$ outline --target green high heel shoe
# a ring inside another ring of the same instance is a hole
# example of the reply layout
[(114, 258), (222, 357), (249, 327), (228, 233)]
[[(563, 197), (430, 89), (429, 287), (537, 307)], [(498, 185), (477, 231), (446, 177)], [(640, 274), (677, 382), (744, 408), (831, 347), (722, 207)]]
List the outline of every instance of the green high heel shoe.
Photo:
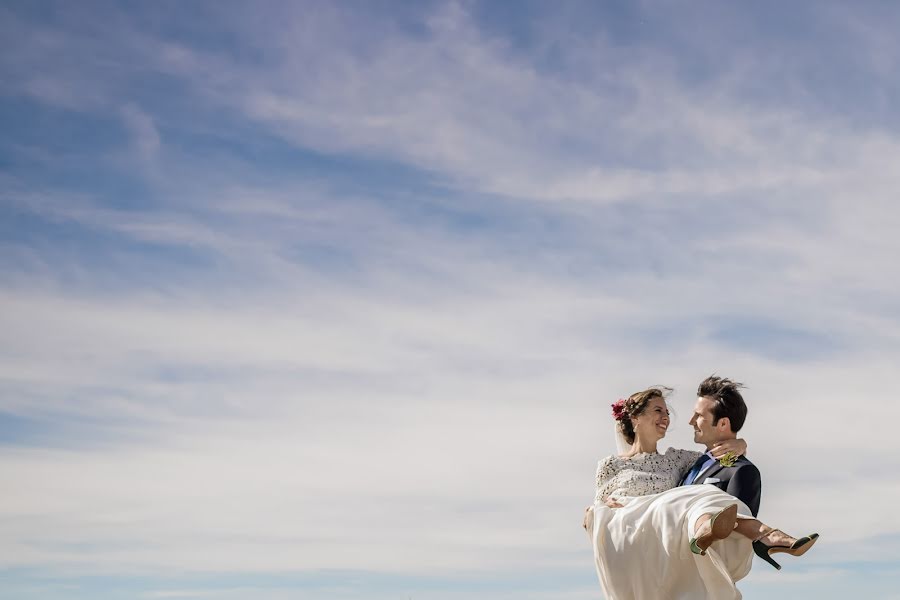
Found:
[(713, 515), (705, 525), (708, 524), (708, 531), (690, 540), (690, 548), (692, 553), (704, 556), (708, 548), (714, 541), (727, 538), (735, 528), (737, 517), (737, 504), (732, 504)]
[(798, 539), (790, 546), (770, 546), (760, 540), (773, 532), (782, 530), (773, 529), (767, 532), (755, 540), (752, 545), (755, 553), (761, 558), (778, 570), (781, 570), (781, 565), (776, 562), (770, 555), (781, 552), (790, 554), (797, 557), (801, 556), (805, 553), (814, 545), (820, 535), (816, 533)]

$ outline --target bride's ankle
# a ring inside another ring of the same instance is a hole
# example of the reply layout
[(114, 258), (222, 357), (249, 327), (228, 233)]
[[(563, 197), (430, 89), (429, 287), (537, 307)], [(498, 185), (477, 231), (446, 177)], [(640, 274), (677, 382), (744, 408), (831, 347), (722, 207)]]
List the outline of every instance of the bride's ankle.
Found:
[(765, 532), (761, 532), (760, 536), (757, 539), (769, 546), (789, 546), (797, 540), (779, 529), (767, 528)]
[(708, 524), (710, 520), (710, 515), (706, 514), (702, 514), (697, 520), (695, 524), (694, 533), (695, 536), (699, 536), (704, 530), (704, 526)]

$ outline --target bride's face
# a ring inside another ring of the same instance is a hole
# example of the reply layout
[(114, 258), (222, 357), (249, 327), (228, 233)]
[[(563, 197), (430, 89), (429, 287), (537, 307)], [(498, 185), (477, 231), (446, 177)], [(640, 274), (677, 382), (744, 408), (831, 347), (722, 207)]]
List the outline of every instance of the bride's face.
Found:
[(632, 418), (632, 422), (637, 436), (645, 439), (656, 440), (663, 438), (666, 434), (670, 422), (670, 418), (668, 408), (663, 398), (653, 398), (648, 403), (644, 412), (636, 417)]

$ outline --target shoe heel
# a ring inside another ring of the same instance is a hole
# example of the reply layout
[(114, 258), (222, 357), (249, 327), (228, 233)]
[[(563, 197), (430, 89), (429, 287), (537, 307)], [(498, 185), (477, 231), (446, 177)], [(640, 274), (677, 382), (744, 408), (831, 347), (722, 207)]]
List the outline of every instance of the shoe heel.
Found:
[(770, 547), (760, 541), (754, 541), (752, 545), (755, 553), (758, 556), (778, 570), (781, 570), (781, 567), (769, 554)]

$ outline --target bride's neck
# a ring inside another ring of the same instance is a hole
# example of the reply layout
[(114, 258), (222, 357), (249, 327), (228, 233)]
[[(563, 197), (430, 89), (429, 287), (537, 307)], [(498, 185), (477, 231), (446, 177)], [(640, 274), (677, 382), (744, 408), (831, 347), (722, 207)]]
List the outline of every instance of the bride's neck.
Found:
[(657, 442), (655, 441), (644, 440), (636, 437), (628, 454), (631, 456), (643, 453), (657, 453)]

